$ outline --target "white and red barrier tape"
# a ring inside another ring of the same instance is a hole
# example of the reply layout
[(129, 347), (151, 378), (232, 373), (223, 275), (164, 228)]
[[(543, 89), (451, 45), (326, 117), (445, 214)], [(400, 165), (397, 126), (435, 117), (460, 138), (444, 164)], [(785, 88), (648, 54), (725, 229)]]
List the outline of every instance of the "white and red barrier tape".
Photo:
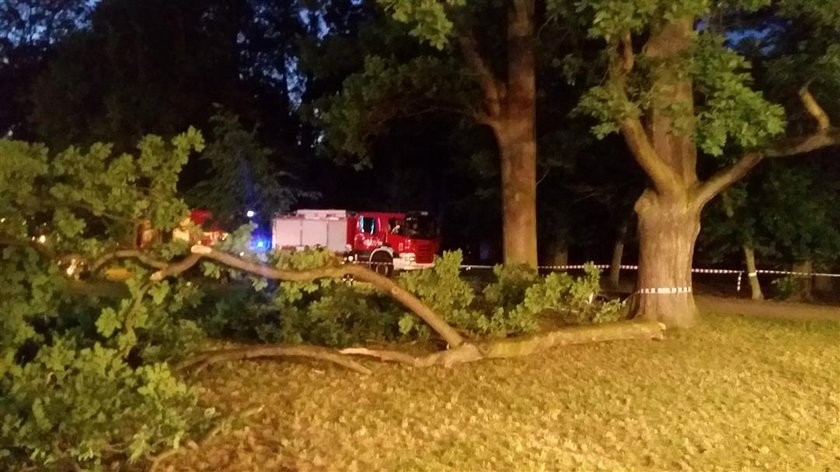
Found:
[[(736, 285), (737, 291), (741, 291), (743, 274), (747, 274), (750, 277), (757, 277), (758, 274), (779, 275), (786, 275), (798, 277), (823, 277), (840, 278), (840, 274), (817, 272), (803, 272), (776, 270), (769, 270), (759, 269), (754, 272), (747, 273), (745, 270), (727, 269), (691, 268), (691, 273), (710, 274), (729, 274), (738, 276)], [(641, 289), (638, 293), (664, 294), (673, 293), (687, 293), (691, 292), (691, 287), (671, 287), (669, 288), (657, 288)], [(548, 265), (538, 266), (538, 269), (543, 270), (561, 271), (564, 270), (582, 270), (587, 266), (583, 264), (572, 264), (570, 265)], [(464, 264), (459, 267), (464, 270), (481, 269), (489, 270), (494, 268), (494, 265), (486, 265)], [(355, 263), (367, 265), (388, 265), (390, 263), (362, 261), (356, 261)], [(620, 270), (639, 270), (639, 265), (621, 265)], [(611, 268), (609, 264), (595, 264), (594, 267), (602, 270)]]

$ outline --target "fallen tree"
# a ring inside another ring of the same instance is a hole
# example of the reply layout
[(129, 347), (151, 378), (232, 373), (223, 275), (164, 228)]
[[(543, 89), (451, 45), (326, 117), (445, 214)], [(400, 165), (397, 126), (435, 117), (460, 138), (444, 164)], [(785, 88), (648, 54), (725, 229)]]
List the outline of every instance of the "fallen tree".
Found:
[[(267, 256), (271, 263), (261, 263), (255, 255), (244, 255), (251, 235), (248, 226), (238, 229), (216, 247), (186, 247), (180, 241), (161, 238), (141, 246), (137, 237), (138, 222), (150, 221), (164, 232), (179, 225), (190, 208), (177, 194), (178, 173), (191, 154), (204, 146), (200, 134), (191, 130), (168, 141), (150, 135), (139, 142), (137, 155), (115, 154), (109, 145), (97, 144), (86, 150), (74, 147), (55, 154), (38, 144), (0, 139), (0, 160), (6, 175), (0, 184), (0, 337), (0, 470), (61, 468), (79, 469), (98, 464), (151, 460), (188, 437), (200, 437), (217, 414), (202, 404), (198, 390), (172, 372), (176, 369), (199, 370), (216, 363), (248, 358), (299, 357), (333, 363), (365, 375), (371, 371), (358, 360), (365, 357), (420, 367), (449, 366), (485, 359), (522, 356), (563, 344), (619, 339), (662, 338), (662, 327), (655, 323), (618, 323), (512, 338), (514, 334), (532, 332), (540, 308), (564, 306), (566, 290), (576, 289), (572, 309), (584, 308), (570, 323), (616, 319), (617, 311), (599, 311), (585, 301), (598, 287), (590, 279), (579, 284), (553, 274), (527, 288), (539, 289), (538, 306), (520, 301), (470, 306), (474, 289), (459, 277), (460, 259), (445, 255), (433, 270), (406, 274), (396, 282), (358, 265), (346, 265), (325, 251)], [(174, 365), (197, 350), (207, 331), (195, 319), (205, 295), (221, 297), (212, 307), (235, 307), (221, 318), (252, 327), (245, 339), (260, 339), (264, 344), (202, 353)], [(425, 339), (435, 333), (442, 350), (415, 356), (399, 351), (381, 351), (360, 346), (368, 339)], [(236, 318), (252, 306), (257, 314), (267, 306), (269, 317)], [(335, 281), (347, 275), (366, 284), (358, 289)], [(240, 289), (256, 298), (226, 300)], [(282, 287), (268, 286), (267, 280), (284, 281)], [(317, 346), (354, 347), (342, 350)]]
[(281, 269), (246, 260), (206, 246), (196, 245), (191, 248), (192, 254), (182, 262), (173, 264), (153, 273), (150, 279), (156, 281), (179, 274), (204, 258), (264, 278), (282, 281), (309, 281), (321, 278), (339, 278), (350, 276), (367, 283), (393, 297), (429, 325), (447, 344), (447, 349), (416, 357), (402, 351), (376, 350), (357, 347), (338, 350), (313, 346), (265, 345), (226, 349), (199, 354), (178, 364), (177, 371), (193, 368), (200, 370), (214, 363), (250, 358), (286, 356), (311, 358), (331, 362), (364, 374), (369, 373), (366, 368), (341, 356), (362, 356), (419, 367), (439, 365), (446, 367), (487, 359), (521, 357), (544, 351), (557, 346), (619, 340), (646, 339), (663, 339), (665, 326), (655, 321), (630, 321), (566, 328), (525, 336), (478, 342), (467, 342), (457, 330), (415, 296), (390, 279), (360, 265), (345, 264), (308, 270), (293, 270)]

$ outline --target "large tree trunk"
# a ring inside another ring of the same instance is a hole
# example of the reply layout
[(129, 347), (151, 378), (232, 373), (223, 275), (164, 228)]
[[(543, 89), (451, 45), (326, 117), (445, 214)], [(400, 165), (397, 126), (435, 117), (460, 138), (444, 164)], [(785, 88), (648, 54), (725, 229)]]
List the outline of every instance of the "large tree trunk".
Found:
[(508, 56), (507, 98), (504, 109), (503, 125), (497, 128), (501, 158), (501, 176), (503, 207), (504, 262), (509, 263), (524, 263), (533, 267), (537, 266), (536, 177), (536, 99), (534, 37), (534, 0), (519, 0), (509, 7), (507, 48)]
[(662, 197), (647, 189), (637, 202), (635, 207), (639, 220), (640, 251), (639, 256), (639, 274), (632, 312), (638, 317), (658, 321), (670, 327), (689, 327), (696, 321), (697, 311), (692, 291), (691, 267), (695, 242), (700, 230), (700, 210), (683, 201)]
[[(651, 179), (651, 185), (636, 202), (635, 209), (639, 219), (639, 274), (636, 300), (631, 315), (664, 322), (668, 327), (688, 327), (695, 322), (697, 311), (692, 292), (691, 268), (695, 243), (700, 227), (700, 211), (704, 203), (695, 198), (695, 188), (698, 182), (696, 171), (697, 153), (692, 131), (694, 124), (693, 99), (691, 78), (680, 69), (673, 67), (673, 63), (692, 46), (693, 25), (691, 17), (665, 21), (656, 28), (644, 47), (652, 68), (652, 102), (646, 123), (634, 118), (623, 120), (621, 130), (634, 156)], [(624, 44), (623, 65), (625, 70), (632, 66), (630, 51), (632, 39), (628, 33), (622, 40)], [(677, 129), (678, 120), (685, 129)]]
[(748, 274), (748, 278), (751, 290), (751, 296), (753, 300), (763, 300), (764, 298), (762, 290), (757, 276), (757, 272), (754, 248), (748, 244), (744, 244), (742, 247), (744, 254)]
[(457, 38), (464, 58), (484, 94), (484, 112), (477, 114), (476, 118), (493, 129), (500, 151), (503, 213), (503, 255), (505, 263), (524, 264), (537, 267), (536, 185), (536, 98), (535, 63), (534, 0), (516, 0), (509, 3), (507, 21), (507, 77), (501, 81), (494, 72), (489, 62), (483, 58), (473, 35), (466, 31)]
[(525, 119), (512, 120), (508, 120), (508, 128), (499, 137), (501, 156), (501, 174), (503, 217), (503, 254), (505, 263), (520, 264), (527, 264), (533, 267), (537, 267), (536, 177), (536, 149), (533, 136), (533, 123)]

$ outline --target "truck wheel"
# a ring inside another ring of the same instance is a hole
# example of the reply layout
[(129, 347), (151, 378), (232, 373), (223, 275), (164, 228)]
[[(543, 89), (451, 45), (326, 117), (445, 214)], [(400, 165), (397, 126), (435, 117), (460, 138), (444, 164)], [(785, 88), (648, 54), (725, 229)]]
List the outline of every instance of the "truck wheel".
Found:
[(393, 273), (394, 268), (393, 265), (393, 257), (388, 253), (383, 251), (375, 253), (371, 256), (371, 269), (375, 272), (386, 277), (390, 277)]

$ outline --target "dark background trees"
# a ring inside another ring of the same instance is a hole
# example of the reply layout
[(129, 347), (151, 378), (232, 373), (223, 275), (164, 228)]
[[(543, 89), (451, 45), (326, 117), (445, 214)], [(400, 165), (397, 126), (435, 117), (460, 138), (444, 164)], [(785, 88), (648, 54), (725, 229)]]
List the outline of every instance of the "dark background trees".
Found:
[[(504, 232), (538, 234), (538, 245), (515, 257), (532, 263), (535, 249), (543, 263), (607, 261), (628, 241), (624, 262), (636, 262), (635, 226), (631, 205), (651, 178), (640, 170), (623, 139), (613, 135), (598, 141), (588, 130), (596, 121), (579, 112), (615, 112), (611, 95), (580, 103), (581, 95), (594, 84), (607, 93), (620, 77), (603, 82), (609, 65), (599, 36), (607, 35), (620, 43), (627, 38), (605, 29), (591, 30), (590, 14), (633, 2), (586, 2), (576, 13), (555, 2), (454, 2), (442, 12), (452, 21), (448, 31), (413, 17), (391, 18), (404, 6), (401, 2), (252, 0), (187, 2), (108, 0), (93, 2), (16, 0), (5, 3), (0, 11), (3, 32), (0, 67), (0, 124), (4, 132), (45, 142), (56, 149), (106, 140), (126, 151), (146, 132), (170, 136), (194, 124), (203, 130), (221, 163), (227, 159), (279, 179), (277, 189), (264, 192), (261, 214), (307, 205), (368, 209), (430, 209), (441, 219), (445, 248), (464, 248), (471, 261), (496, 262), (504, 258)], [(838, 111), (830, 99), (840, 88), (835, 70), (838, 48), (830, 41), (837, 26), (831, 9), (817, 3), (791, 1), (755, 9), (718, 8), (681, 27), (702, 32), (692, 68), (698, 131), (693, 139), (702, 147), (696, 171), (701, 180), (754, 147), (764, 134), (749, 137), (759, 115), (781, 126), (772, 107), (751, 117), (728, 113), (720, 87), (725, 77), (760, 90), (766, 102), (748, 100), (745, 105), (784, 104), (788, 136), (807, 135), (816, 125), (794, 90), (804, 84), (829, 117)], [(504, 230), (505, 175), (498, 131), (480, 119), (495, 106), (486, 100), (493, 87), (506, 91), (512, 78), (507, 30), (513, 14), (523, 5), (533, 18), (532, 36), (535, 115), (533, 174), (526, 184), (537, 196), (528, 224), (513, 223)], [(192, 201), (228, 214), (256, 205), (247, 180), (197, 157), (187, 165), (181, 184), (184, 191), (232, 196)], [(644, 33), (632, 29), (630, 38), (636, 57), (629, 97), (650, 114), (658, 95), (650, 47), (641, 49)], [(250, 152), (213, 144), (213, 116), (237, 119)], [(655, 15), (628, 7), (627, 16), (655, 26)], [(613, 49), (613, 60), (628, 60), (626, 45)], [(703, 243), (701, 257), (721, 250)], [(733, 50), (753, 63), (748, 72)], [(704, 153), (723, 155), (719, 160), (702, 158)], [(830, 183), (833, 165), (823, 163)], [(728, 134), (746, 122), (753, 127)], [(242, 157), (259, 155), (260, 164)], [(642, 83), (654, 84), (642, 94)]]

